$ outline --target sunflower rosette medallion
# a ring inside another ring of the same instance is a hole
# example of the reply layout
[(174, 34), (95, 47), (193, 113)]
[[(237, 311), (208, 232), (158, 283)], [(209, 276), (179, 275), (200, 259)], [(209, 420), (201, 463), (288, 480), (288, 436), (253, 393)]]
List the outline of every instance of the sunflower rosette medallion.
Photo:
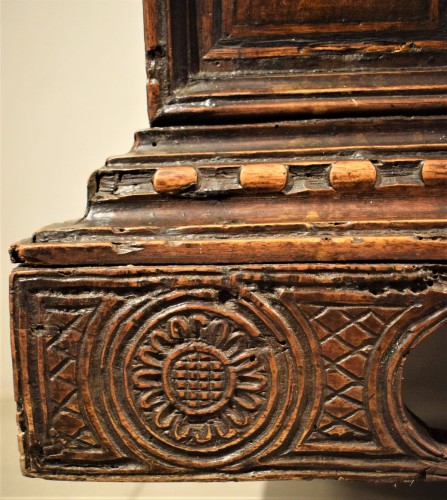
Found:
[(101, 353), (97, 352), (99, 381), (105, 392), (101, 400), (94, 378), (90, 377), (90, 392), (98, 395), (98, 407), (104, 406), (104, 419), (95, 409), (98, 432), (103, 430), (115, 441), (115, 428), (126, 447), (146, 461), (154, 457), (170, 464), (192, 467), (207, 467), (226, 466), (241, 459), (245, 461), (255, 460), (275, 447), (285, 425), (288, 430), (296, 419), (304, 391), (303, 368), (297, 361), (304, 358), (301, 348), (291, 328), (279, 315), (269, 318), (259, 304), (250, 303), (248, 294), (244, 303), (232, 300), (225, 304), (204, 300), (183, 301), (173, 304), (161, 298), (140, 307), (115, 329), (110, 331)]
[(270, 377), (265, 367), (271, 360), (249, 348), (242, 348), (246, 335), (231, 321), (201, 313), (177, 316), (167, 320), (162, 329), (156, 329), (150, 336), (148, 344), (140, 347), (136, 356), (137, 362), (133, 375), (136, 403), (147, 419), (162, 433), (165, 429), (170, 439), (185, 445), (205, 447), (212, 442), (213, 446), (231, 441), (246, 433), (246, 427), (255, 425), (261, 410), (268, 399), (267, 385)]

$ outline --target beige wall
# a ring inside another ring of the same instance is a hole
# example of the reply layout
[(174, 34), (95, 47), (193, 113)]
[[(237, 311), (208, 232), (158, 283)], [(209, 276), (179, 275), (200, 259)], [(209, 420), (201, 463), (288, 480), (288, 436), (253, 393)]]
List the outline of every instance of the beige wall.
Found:
[(447, 489), (436, 485), (416, 486), (378, 486), (334, 481), (209, 484), (156, 484), (70, 483), (23, 478), (20, 473), (17, 448), (8, 333), (7, 290), (7, 276), (11, 268), (6, 253), (7, 244), (31, 235), (34, 230), (48, 223), (80, 217), (84, 211), (87, 179), (91, 172), (102, 165), (107, 156), (126, 152), (131, 146), (134, 131), (147, 125), (145, 95), (145, 84), (141, 0), (2, 0), (2, 224), (2, 328), (1, 335), (2, 375), (1, 392), (2, 414), (1, 499), (95, 498), (110, 499), (288, 499), (447, 498)]

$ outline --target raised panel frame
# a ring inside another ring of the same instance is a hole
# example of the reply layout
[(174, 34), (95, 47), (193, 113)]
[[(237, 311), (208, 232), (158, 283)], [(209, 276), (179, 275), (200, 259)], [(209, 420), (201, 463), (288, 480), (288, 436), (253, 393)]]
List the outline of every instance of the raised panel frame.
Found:
[(356, 23), (255, 24), (240, 25), (234, 22), (235, 1), (227, 0), (144, 0), (148, 81), (148, 105), (150, 122), (155, 125), (255, 121), (289, 118), (330, 117), (444, 113), (447, 106), (447, 59), (446, 0), (430, 0), (426, 17), (417, 23), (413, 18)]

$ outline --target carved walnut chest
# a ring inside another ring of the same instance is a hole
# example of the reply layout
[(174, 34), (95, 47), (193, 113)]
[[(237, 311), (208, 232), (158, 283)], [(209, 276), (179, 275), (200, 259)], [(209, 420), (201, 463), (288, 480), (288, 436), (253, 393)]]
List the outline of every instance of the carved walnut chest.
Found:
[(113, 157), (90, 178), (88, 209), (78, 223), (52, 224), (11, 248), (12, 259), (20, 264), (11, 276), (12, 340), (23, 474), (35, 477), (134, 481), (268, 479), (328, 477), (382, 480), (447, 479), (447, 437), (426, 425), (406, 407), (402, 397), (402, 375), (406, 358), (412, 349), (447, 322), (447, 117), (447, 2), (443, 0), (363, 0), (144, 0), (148, 109), (151, 127), (137, 133), (130, 153)]

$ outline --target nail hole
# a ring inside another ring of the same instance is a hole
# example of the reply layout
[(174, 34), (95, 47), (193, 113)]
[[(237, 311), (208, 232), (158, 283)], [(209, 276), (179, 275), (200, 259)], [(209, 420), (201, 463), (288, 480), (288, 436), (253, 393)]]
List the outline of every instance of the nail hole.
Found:
[(230, 292), (226, 290), (220, 290), (218, 293), (218, 298), (219, 302), (224, 303), (225, 303), (232, 298), (230, 297), (232, 297)]

